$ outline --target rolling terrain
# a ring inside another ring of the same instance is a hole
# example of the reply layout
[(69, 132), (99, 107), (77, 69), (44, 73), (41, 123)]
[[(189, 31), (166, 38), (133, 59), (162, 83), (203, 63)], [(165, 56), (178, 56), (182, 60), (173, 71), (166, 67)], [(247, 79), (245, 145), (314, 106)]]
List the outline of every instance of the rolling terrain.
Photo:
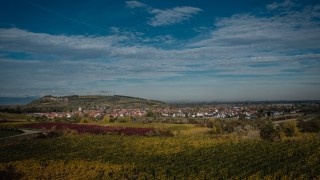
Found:
[(149, 100), (145, 99), (126, 96), (115, 95), (111, 96), (92, 95), (80, 96), (76, 95), (70, 96), (57, 97), (49, 95), (33, 101), (25, 106), (30, 109), (35, 108), (45, 109), (55, 111), (74, 110), (80, 107), (84, 109), (89, 109), (102, 108), (107, 109), (112, 108), (116, 109), (119, 108), (135, 109), (139, 108), (162, 107), (166, 106), (166, 103), (154, 100)]

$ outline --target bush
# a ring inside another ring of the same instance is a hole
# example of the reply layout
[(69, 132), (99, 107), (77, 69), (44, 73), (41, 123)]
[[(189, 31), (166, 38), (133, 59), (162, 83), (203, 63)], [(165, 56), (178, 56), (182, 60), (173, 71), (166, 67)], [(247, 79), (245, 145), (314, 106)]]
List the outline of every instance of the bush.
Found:
[(318, 118), (314, 118), (310, 120), (305, 121), (303, 120), (299, 120), (297, 125), (301, 130), (303, 132), (320, 132), (320, 117), (316, 117)]
[(122, 123), (126, 123), (131, 121), (131, 117), (129, 116), (125, 116), (121, 117), (118, 117), (118, 122)]
[(111, 120), (110, 115), (105, 115), (103, 119), (103, 122), (107, 122), (106, 123), (110, 122), (110, 118)]
[(221, 120), (219, 119), (217, 120), (213, 120), (212, 125), (212, 133), (215, 134), (219, 134), (223, 133), (223, 125)]
[(246, 135), (249, 131), (254, 130), (256, 129), (254, 124), (253, 123), (249, 121), (239, 120), (229, 120), (213, 119), (209, 119), (203, 126), (207, 127), (212, 128), (211, 134), (225, 134), (234, 133), (241, 136), (244, 135)]
[(298, 128), (297, 125), (296, 121), (289, 121), (287, 122), (281, 123), (280, 126), (280, 131), (284, 133), (285, 135), (285, 136), (289, 137), (298, 136), (300, 133)]
[(82, 117), (80, 121), (80, 123), (89, 123), (93, 122), (93, 119), (92, 119), (88, 117)]
[(64, 129), (63, 131), (62, 129), (62, 134), (65, 136), (69, 136), (78, 135), (78, 132), (76, 130), (68, 129)]
[(273, 141), (278, 138), (279, 138), (279, 130), (276, 128), (272, 122), (273, 121), (268, 121), (260, 127), (260, 137), (265, 140), (272, 141)]
[(174, 135), (169, 129), (165, 129), (161, 128), (162, 129), (157, 129), (154, 131), (149, 132), (147, 135), (150, 136), (160, 136), (173, 137)]
[(149, 110), (146, 114), (145, 116), (148, 117), (155, 117), (155, 113), (153, 111)]

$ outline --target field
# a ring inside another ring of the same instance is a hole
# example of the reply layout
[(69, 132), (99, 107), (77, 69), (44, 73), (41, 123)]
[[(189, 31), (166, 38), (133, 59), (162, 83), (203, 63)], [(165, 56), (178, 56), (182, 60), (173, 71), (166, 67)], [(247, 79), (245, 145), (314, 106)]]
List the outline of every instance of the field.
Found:
[(0, 138), (1, 138), (17, 135), (22, 134), (22, 131), (16, 130), (2, 129), (0, 129)]
[(293, 179), (320, 179), (320, 139), (319, 134), (303, 134), (298, 137), (271, 142), (258, 139), (244, 139), (233, 135), (218, 137), (208, 134), (208, 129), (199, 127), (189, 124), (160, 124), (119, 123), (112, 126), (117, 127), (151, 128), (171, 131), (174, 136), (155, 136), (115, 134), (95, 134), (87, 133), (83, 134), (71, 133), (65, 133), (57, 137), (32, 139), (0, 144), (0, 175), (5, 179), (128, 179), (226, 179), (230, 178), (239, 179), (249, 178), (254, 179), (276, 179), (280, 178)]
[(0, 124), (1, 122), (12, 121), (24, 121), (32, 119), (29, 116), (21, 114), (4, 113), (2, 113), (0, 112)]
[(155, 129), (151, 128), (144, 128), (124, 127), (103, 126), (97, 125), (80, 124), (62, 123), (33, 123), (31, 124), (26, 124), (25, 126), (26, 128), (37, 129), (41, 129), (50, 130), (54, 128), (56, 130), (70, 130), (74, 131), (79, 134), (91, 133), (92, 134), (108, 134), (129, 135), (141, 135), (141, 136), (154, 133)]

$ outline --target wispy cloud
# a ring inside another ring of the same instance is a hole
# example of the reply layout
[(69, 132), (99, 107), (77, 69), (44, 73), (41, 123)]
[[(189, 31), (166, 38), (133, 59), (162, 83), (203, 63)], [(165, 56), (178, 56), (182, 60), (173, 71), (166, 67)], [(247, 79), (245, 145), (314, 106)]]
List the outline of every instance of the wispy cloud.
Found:
[(280, 3), (276, 2), (275, 2), (268, 5), (267, 6), (266, 8), (269, 10), (272, 10), (281, 9), (279, 8), (284, 9), (289, 9), (291, 8), (296, 4), (290, 0), (286, 0)]
[(249, 14), (240, 14), (227, 18), (217, 19), (215, 23), (216, 29), (210, 31), (210, 35), (204, 38), (200, 41), (197, 41), (192, 45), (200, 47), (218, 47), (241, 48), (253, 48), (254, 52), (258, 52), (287, 53), (291, 51), (293, 53), (299, 53), (304, 50), (315, 51), (320, 48), (319, 39), (320, 41), (320, 23), (316, 19), (320, 17), (318, 7), (307, 6), (298, 11), (288, 11), (286, 15), (279, 16), (275, 14), (272, 16), (257, 16)]
[(177, 7), (170, 9), (163, 10), (159, 9), (153, 9), (149, 12), (155, 16), (153, 17), (152, 17), (148, 23), (150, 25), (155, 27), (158, 26), (163, 26), (175, 24), (180, 23), (189, 19), (203, 10), (199, 9), (201, 8), (189, 7), (186, 6), (182, 7)]
[(154, 27), (171, 25), (181, 23), (191, 18), (195, 15), (202, 11), (202, 9), (195, 7), (186, 6), (176, 7), (169, 9), (162, 9), (154, 8), (143, 3), (136, 1), (126, 1), (127, 6), (131, 8), (140, 8), (142, 7), (146, 9), (149, 14), (153, 15), (147, 23), (152, 26)]
[(35, 33), (20, 29), (14, 28), (9, 29), (0, 29), (0, 49), (8, 51), (23, 52), (29, 53), (38, 56), (44, 56), (48, 57), (48, 55), (55, 59), (93, 59), (109, 57), (126, 56), (134, 56), (140, 54), (140, 53), (146, 55), (147, 51), (157, 51), (151, 47), (142, 47), (138, 44), (141, 39), (139, 33), (118, 33), (108, 36), (96, 36), (70, 35), (72, 36), (64, 35), (53, 35), (42, 33)]
[(143, 3), (136, 1), (126, 1), (126, 5), (130, 8), (146, 7), (147, 7), (147, 5)]

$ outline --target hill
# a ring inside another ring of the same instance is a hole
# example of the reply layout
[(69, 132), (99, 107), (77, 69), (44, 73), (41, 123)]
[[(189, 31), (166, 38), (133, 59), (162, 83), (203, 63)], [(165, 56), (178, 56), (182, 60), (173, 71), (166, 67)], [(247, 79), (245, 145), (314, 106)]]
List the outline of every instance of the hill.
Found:
[(163, 102), (154, 100), (149, 100), (145, 99), (126, 96), (116, 95), (111, 96), (93, 95), (80, 96), (76, 95), (59, 97), (49, 95), (33, 101), (25, 106), (29, 109), (36, 108), (40, 108), (45, 109), (48, 111), (57, 111), (74, 110), (80, 107), (84, 109), (107, 108), (105, 109), (112, 108), (127, 108), (129, 109), (163, 107), (167, 105)]

